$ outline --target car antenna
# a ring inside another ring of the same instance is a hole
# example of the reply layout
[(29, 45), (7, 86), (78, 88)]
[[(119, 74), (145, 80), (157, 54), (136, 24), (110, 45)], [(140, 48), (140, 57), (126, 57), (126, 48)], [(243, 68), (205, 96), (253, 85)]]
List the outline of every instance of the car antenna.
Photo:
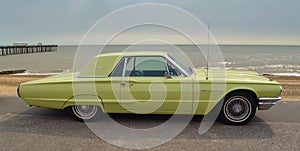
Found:
[(209, 57), (209, 50), (210, 40), (209, 42), (210, 36), (210, 32), (209, 34), (210, 27), (209, 20), (208, 18), (207, 27), (207, 50), (206, 65), (206, 80), (208, 80), (209, 65), (208, 63), (209, 59), (208, 61)]

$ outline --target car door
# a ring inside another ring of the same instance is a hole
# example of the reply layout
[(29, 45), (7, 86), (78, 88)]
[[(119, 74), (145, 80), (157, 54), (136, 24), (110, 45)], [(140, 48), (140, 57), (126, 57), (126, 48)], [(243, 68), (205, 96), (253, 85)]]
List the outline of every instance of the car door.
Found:
[(130, 112), (143, 114), (154, 113), (162, 114), (167, 113), (182, 113), (186, 114), (191, 113), (193, 100), (192, 83), (192, 79), (188, 77), (183, 76), (171, 66), (165, 58), (160, 56), (135, 56), (133, 57), (126, 57), (124, 61), (125, 63), (122, 79), (120, 83), (121, 99), (120, 103), (122, 107)]

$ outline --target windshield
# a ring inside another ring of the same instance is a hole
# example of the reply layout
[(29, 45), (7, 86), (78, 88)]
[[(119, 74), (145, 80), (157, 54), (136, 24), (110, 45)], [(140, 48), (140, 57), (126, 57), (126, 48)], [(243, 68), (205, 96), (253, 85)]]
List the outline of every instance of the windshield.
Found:
[(184, 65), (184, 64), (177, 60), (172, 56), (171, 57), (168, 53), (168, 57), (174, 62), (183, 70), (185, 70), (183, 71), (189, 75), (193, 74), (193, 71), (188, 67)]

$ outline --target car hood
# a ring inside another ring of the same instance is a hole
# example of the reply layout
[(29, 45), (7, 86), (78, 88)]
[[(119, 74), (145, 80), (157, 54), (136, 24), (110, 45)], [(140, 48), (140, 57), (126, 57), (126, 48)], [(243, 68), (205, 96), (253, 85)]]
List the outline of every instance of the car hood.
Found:
[(272, 79), (264, 77), (263, 75), (256, 73), (258, 72), (248, 71), (230, 70), (208, 70), (208, 75), (206, 74), (207, 72), (205, 69), (195, 69), (197, 77), (200, 79), (204, 79), (207, 75), (209, 80), (224, 80), (228, 83), (261, 83), (276, 84), (280, 84), (277, 82), (272, 80)]

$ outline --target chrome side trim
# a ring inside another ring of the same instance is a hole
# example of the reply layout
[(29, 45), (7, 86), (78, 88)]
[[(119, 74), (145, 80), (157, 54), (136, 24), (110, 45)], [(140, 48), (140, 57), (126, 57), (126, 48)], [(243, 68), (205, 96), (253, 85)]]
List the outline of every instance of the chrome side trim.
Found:
[(277, 101), (281, 100), (281, 97), (272, 98), (266, 97), (261, 97), (263, 98), (259, 98), (258, 106), (258, 110), (267, 110), (269, 109), (276, 104)]
[(77, 78), (104, 78), (108, 76), (105, 75), (78, 75)]

